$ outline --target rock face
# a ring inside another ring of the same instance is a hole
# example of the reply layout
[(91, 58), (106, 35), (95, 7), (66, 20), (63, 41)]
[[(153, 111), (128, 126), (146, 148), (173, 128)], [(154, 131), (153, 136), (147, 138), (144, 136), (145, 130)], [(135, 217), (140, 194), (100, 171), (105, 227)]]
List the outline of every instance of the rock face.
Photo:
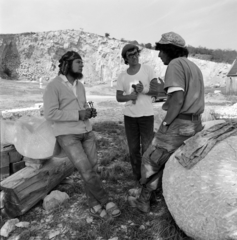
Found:
[(197, 240), (210, 240), (237, 239), (237, 177), (236, 173), (237, 169), (237, 136), (231, 136), (217, 144), (202, 160), (189, 170), (180, 165), (175, 158), (175, 152), (170, 158), (165, 166), (163, 178), (163, 193), (169, 210), (179, 227), (189, 236)]
[[(94, 34), (85, 32), (81, 30), (63, 30), (61, 31), (54, 31), (35, 33), (29, 33), (0, 35), (0, 77), (10, 79), (26, 79), (39, 81), (40, 78), (47, 80), (58, 74), (58, 60), (66, 51), (71, 50), (77, 51), (82, 55), (84, 63), (84, 82), (106, 82), (111, 81), (111, 83), (115, 80), (120, 72), (126, 67), (120, 54), (122, 48), (126, 43), (113, 38), (108, 38)], [(208, 80), (215, 78), (215, 82), (223, 86), (225, 82), (225, 76), (230, 67), (229, 64), (218, 63), (190, 58), (193, 61), (200, 67), (204, 75), (207, 85), (211, 84)], [(166, 68), (158, 57), (157, 51), (144, 48), (141, 54), (141, 63), (146, 63), (154, 67), (157, 76), (164, 76)]]
[[(85, 82), (105, 82), (115, 80), (118, 74), (125, 66), (120, 56), (121, 50), (125, 43), (116, 39), (108, 38), (94, 34), (78, 30), (64, 30), (62, 31), (52, 31), (48, 32), (7, 35), (0, 35), (0, 75), (5, 78), (14, 79), (21, 79), (38, 80), (41, 76), (45, 81), (55, 76), (58, 72), (58, 60), (66, 51), (73, 50), (77, 51), (82, 55), (84, 63), (84, 70)], [(141, 58), (141, 62), (148, 63), (156, 67), (156, 71), (160, 76), (161, 70), (165, 68), (161, 63), (157, 56), (157, 52), (145, 48)]]

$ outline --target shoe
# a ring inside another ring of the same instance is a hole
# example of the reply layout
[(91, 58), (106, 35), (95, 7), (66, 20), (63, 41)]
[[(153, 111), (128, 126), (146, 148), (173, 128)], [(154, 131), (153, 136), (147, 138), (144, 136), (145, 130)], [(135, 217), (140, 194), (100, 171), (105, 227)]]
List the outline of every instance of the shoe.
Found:
[(140, 196), (141, 192), (141, 188), (133, 188), (129, 190), (128, 193), (129, 196), (138, 197)]
[(144, 187), (142, 187), (142, 190), (140, 196), (138, 198), (131, 196), (128, 197), (128, 202), (130, 206), (138, 209), (142, 212), (146, 213), (150, 212), (150, 205), (151, 193), (153, 193)]
[(112, 202), (110, 202), (106, 204), (105, 209), (108, 215), (112, 217), (118, 217), (121, 213), (121, 212), (116, 204)]
[(94, 217), (104, 219), (107, 217), (108, 217), (106, 210), (102, 208), (102, 207), (100, 204), (95, 206), (91, 208), (90, 207), (90, 211), (89, 209), (91, 215)]

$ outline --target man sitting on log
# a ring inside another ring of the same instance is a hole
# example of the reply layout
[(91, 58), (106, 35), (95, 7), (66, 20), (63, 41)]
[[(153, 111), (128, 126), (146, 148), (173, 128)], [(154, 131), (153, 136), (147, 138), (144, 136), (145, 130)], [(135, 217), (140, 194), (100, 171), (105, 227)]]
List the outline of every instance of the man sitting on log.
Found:
[(95, 135), (93, 133), (89, 118), (98, 116), (95, 108), (89, 108), (86, 99), (85, 88), (79, 80), (82, 79), (83, 62), (81, 57), (77, 52), (69, 51), (63, 55), (59, 61), (59, 72), (58, 76), (51, 80), (46, 87), (43, 98), (44, 104), (44, 115), (46, 119), (50, 121), (54, 133), (59, 144), (71, 161), (81, 174), (85, 184), (85, 189), (88, 199), (91, 214), (103, 218), (109, 215), (115, 217), (120, 215), (120, 211), (115, 203), (109, 202), (108, 195), (102, 186), (102, 184), (97, 174), (97, 156)]
[(156, 50), (159, 50), (159, 56), (165, 65), (168, 65), (165, 75), (164, 84), (164, 90), (168, 93), (168, 98), (162, 107), (167, 113), (150, 146), (144, 154), (142, 158), (141, 178), (140, 183), (143, 184), (142, 190), (140, 196), (137, 198), (131, 196), (128, 200), (131, 206), (137, 208), (143, 212), (150, 212), (150, 200), (152, 192), (154, 192), (161, 183), (162, 175), (165, 164), (173, 152), (182, 145), (184, 141), (203, 129), (201, 119), (201, 115), (204, 111), (204, 88), (203, 77), (201, 71), (194, 63), (187, 59), (188, 55), (188, 51), (185, 45), (184, 39), (179, 35), (173, 32), (162, 34), (161, 40), (156, 45)]

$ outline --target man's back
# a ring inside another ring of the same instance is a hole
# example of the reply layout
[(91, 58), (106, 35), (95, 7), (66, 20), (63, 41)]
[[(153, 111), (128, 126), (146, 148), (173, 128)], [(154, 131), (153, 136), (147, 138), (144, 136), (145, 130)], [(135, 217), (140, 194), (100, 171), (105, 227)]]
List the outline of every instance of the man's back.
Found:
[(166, 72), (165, 79), (165, 88), (172, 87), (180, 87), (184, 89), (184, 93), (185, 99), (182, 107), (179, 113), (188, 114), (199, 114), (203, 113), (204, 109), (204, 86), (203, 77), (201, 72), (199, 68), (191, 61), (185, 57), (180, 57), (172, 60), (169, 64)]

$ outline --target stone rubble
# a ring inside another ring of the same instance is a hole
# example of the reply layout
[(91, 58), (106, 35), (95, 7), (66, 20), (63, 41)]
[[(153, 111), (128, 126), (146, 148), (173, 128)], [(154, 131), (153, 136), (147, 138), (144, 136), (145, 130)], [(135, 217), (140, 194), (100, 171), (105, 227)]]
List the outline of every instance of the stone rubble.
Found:
[(67, 193), (56, 190), (54, 190), (48, 195), (44, 198), (43, 203), (43, 208), (48, 212), (49, 212), (57, 207), (64, 202), (69, 199), (69, 197)]
[(11, 219), (6, 222), (5, 223), (2, 227), (0, 231), (0, 235), (4, 237), (8, 237), (11, 232), (15, 230), (17, 222), (18, 223), (19, 223), (19, 219), (15, 218), (16, 219)]

